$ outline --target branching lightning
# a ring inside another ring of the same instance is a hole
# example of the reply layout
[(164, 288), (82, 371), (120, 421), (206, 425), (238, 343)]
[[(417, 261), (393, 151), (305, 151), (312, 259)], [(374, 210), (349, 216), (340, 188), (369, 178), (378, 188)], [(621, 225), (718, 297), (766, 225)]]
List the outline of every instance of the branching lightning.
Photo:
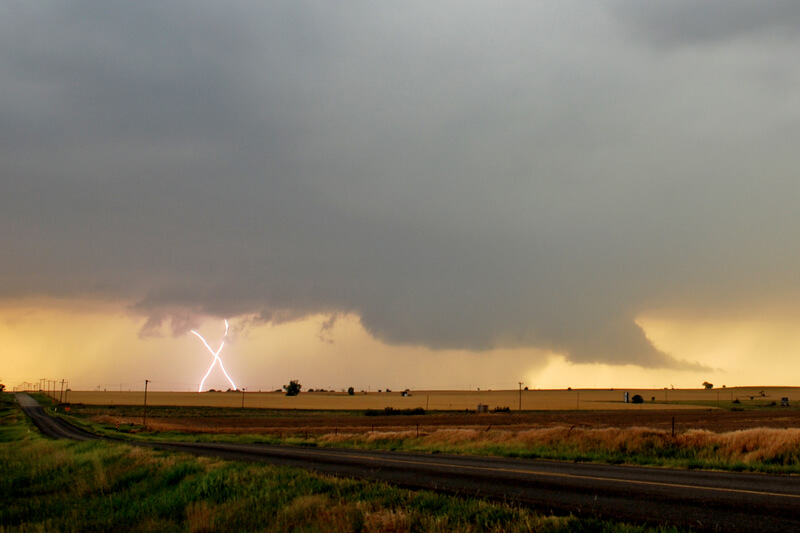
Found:
[(200, 339), (211, 354), (213, 355), (214, 359), (199, 386), (198, 392), (202, 392), (204, 387), (205, 382), (216, 363), (219, 362), (220, 367), (234, 390), (238, 390), (238, 389), (226, 371), (219, 355), (223, 349), (228, 332), (229, 326), (227, 319), (224, 321), (225, 325), (225, 332), (219, 347), (215, 352), (205, 339), (200, 334), (193, 330), (191, 332)]

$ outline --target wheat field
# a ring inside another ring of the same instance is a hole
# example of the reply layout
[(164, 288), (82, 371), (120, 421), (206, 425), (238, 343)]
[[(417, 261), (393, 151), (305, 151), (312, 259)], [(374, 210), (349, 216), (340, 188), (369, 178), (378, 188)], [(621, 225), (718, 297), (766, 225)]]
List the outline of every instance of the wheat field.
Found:
[[(728, 405), (737, 398), (743, 404), (753, 403), (764, 404), (775, 402), (780, 405), (781, 398), (787, 397), (793, 405), (800, 401), (800, 387), (733, 387), (724, 389), (614, 389), (469, 391), (427, 390), (411, 391), (409, 396), (404, 396), (399, 392), (358, 392), (353, 396), (340, 392), (303, 392), (292, 398), (278, 392), (174, 392), (148, 391), (146, 405), (157, 406), (215, 407), (242, 407), (272, 409), (335, 410), (398, 409), (415, 409), (453, 411), (474, 410), (480, 404), (488, 405), (489, 409), (509, 407), (513, 412), (520, 408), (527, 410), (643, 410), (674, 409), (676, 402), (686, 409), (699, 408), (705, 409)], [(70, 403), (93, 405), (143, 405), (145, 392), (69, 391), (67, 399)], [(628, 391), (630, 398), (639, 393), (645, 401), (641, 404), (623, 403), (623, 393)]]

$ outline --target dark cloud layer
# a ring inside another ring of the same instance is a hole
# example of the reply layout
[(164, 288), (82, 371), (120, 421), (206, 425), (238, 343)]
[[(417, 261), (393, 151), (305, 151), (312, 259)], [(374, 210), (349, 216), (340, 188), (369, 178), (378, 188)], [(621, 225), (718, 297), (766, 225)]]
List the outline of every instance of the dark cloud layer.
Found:
[[(654, 347), (633, 320), (645, 312), (662, 309), (710, 313), (788, 305), (796, 296), (792, 267), (800, 254), (793, 232), (799, 221), (796, 145), (800, 132), (796, 43), (771, 34), (795, 20), (793, 3), (775, 2), (757, 13), (743, 5), (610, 3), (560, 2), (551, 6), (505, 3), (483, 8), (441, 3), (319, 5), (308, 3), (218, 5), (214, 3), (89, 3), (40, 6), (9, 2), (0, 7), (0, 213), (4, 262), (0, 290), (4, 298), (40, 294), (127, 299), (148, 320), (144, 331), (190, 328), (199, 315), (256, 315), (267, 321), (285, 321), (313, 313), (357, 313), (369, 331), (386, 342), (448, 348), (538, 347), (565, 353), (571, 361), (696, 368)], [(693, 45), (692, 55), (652, 56), (652, 44)]]
[(614, 5), (616, 15), (631, 24), (630, 29), (647, 39), (664, 46), (688, 46), (743, 39), (767, 41), (777, 38), (798, 39), (797, 29), (800, 24), (800, 5), (790, 0), (768, 0), (761, 2), (732, 2), (725, 0), (711, 0), (700, 2), (689, 0), (674, 0), (670, 2), (649, 3), (632, 0), (621, 0)]

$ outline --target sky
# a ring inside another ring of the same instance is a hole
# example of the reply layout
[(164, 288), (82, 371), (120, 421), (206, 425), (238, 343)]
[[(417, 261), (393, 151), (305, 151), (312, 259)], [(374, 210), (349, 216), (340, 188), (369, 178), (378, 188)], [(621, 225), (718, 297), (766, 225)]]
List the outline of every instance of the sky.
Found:
[[(146, 378), (162, 389), (196, 390), (214, 358), (190, 331), (199, 330), (214, 348), (226, 340), (220, 356), (237, 387), (270, 390), (295, 379), (312, 388), (493, 388), (622, 387), (698, 387), (706, 379), (720, 385), (793, 385), (800, 345), (796, 264), (800, 264), (798, 146), (800, 139), (800, 3), (774, 0), (755, 3), (620, 0), (539, 2), (206, 2), (32, 2), (0, 0), (0, 379), (9, 386), (44, 378), (69, 380), (73, 388), (141, 388)], [(227, 388), (230, 383), (215, 366), (205, 386)]]

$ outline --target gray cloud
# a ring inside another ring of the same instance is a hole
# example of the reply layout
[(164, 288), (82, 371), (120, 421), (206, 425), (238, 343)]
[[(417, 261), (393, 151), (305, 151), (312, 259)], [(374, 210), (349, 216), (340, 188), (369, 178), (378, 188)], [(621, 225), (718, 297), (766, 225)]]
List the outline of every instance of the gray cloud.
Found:
[(632, 0), (621, 0), (612, 4), (616, 15), (629, 24), (628, 28), (640, 36), (661, 46), (689, 46), (743, 39), (752, 39), (763, 42), (777, 39), (797, 39), (797, 28), (800, 23), (800, 6), (790, 0), (769, 0), (762, 2), (732, 2), (724, 0), (712, 0), (701, 2), (694, 2), (690, 0), (678, 0), (670, 2), (649, 3)]
[[(712, 47), (687, 57), (654, 57), (646, 44), (623, 37), (658, 28), (664, 41), (690, 42), (705, 31), (683, 36), (681, 19), (697, 19), (686, 3), (669, 10), (625, 4), (560, 3), (552, 6), (501, 4), (486, 9), (438, 4), (321, 6), (304, 3), (224, 6), (193, 2), (164, 5), (99, 3), (39, 8), (23, 4), (7, 4), (0, 19), (0, 87), (0, 218), (4, 259), (0, 295), (88, 295), (129, 300), (134, 311), (147, 317), (144, 334), (169, 324), (176, 334), (194, 326), (198, 316), (253, 315), (272, 322), (313, 314), (357, 313), (369, 331), (386, 342), (445, 348), (539, 347), (563, 352), (573, 361), (697, 368), (654, 347), (633, 320), (645, 312), (662, 309), (708, 313), (788, 305), (797, 296), (791, 269), (800, 254), (791, 230), (797, 226), (796, 142), (800, 134), (796, 85), (800, 75), (786, 47), (736, 24), (732, 13), (718, 35), (747, 31), (759, 46)], [(763, 14), (761, 27), (777, 19)]]

